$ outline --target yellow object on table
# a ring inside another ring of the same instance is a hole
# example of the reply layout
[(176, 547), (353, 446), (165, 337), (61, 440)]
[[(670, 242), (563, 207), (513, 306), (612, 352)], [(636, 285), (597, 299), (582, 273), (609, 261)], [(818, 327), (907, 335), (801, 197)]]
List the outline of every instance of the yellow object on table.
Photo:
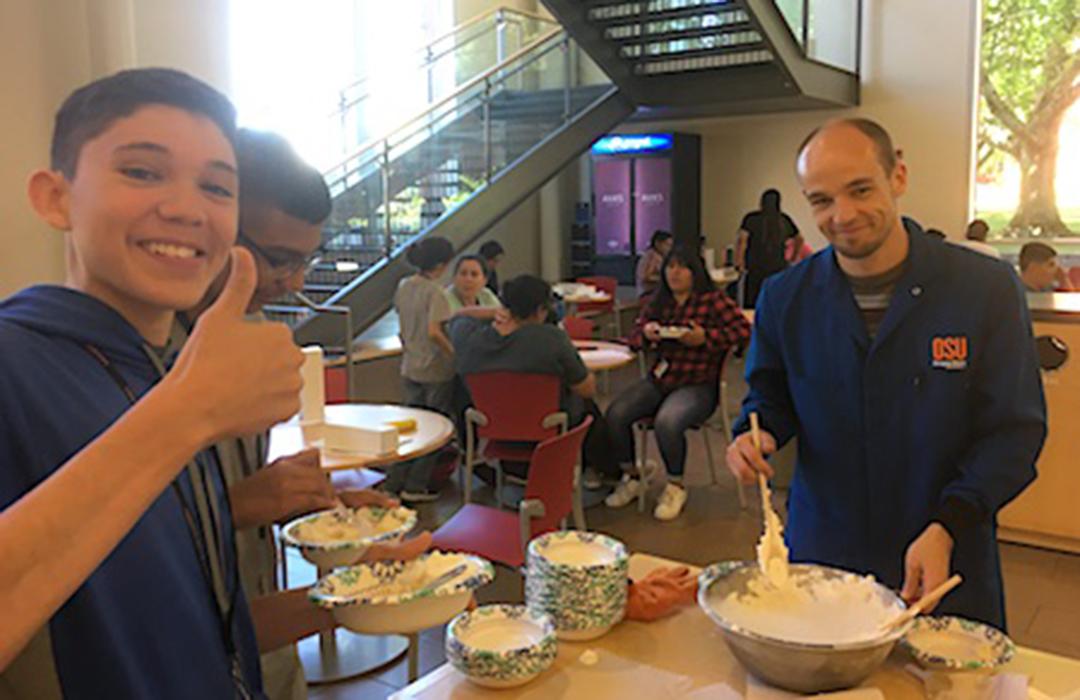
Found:
[(417, 421), (411, 417), (406, 419), (394, 420), (387, 421), (386, 424), (391, 426), (397, 429), (400, 434), (415, 432), (417, 428)]

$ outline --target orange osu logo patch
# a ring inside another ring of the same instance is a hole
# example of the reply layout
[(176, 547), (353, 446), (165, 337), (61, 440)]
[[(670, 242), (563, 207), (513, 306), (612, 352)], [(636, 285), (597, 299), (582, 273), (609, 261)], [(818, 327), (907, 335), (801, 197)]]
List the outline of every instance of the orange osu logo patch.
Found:
[(966, 336), (961, 335), (957, 336), (945, 336), (933, 337), (931, 345), (931, 362), (933, 367), (950, 370), (961, 370), (967, 368), (968, 350), (968, 340)]

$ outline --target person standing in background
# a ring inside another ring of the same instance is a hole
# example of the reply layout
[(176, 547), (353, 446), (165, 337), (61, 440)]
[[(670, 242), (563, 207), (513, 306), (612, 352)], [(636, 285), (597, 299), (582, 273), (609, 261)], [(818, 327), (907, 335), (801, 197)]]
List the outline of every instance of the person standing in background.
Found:
[[(451, 316), (449, 303), (443, 288), (439, 283), (453, 255), (453, 245), (443, 237), (428, 237), (410, 246), (406, 254), (407, 261), (417, 268), (417, 273), (401, 280), (394, 298), (394, 306), (399, 316), (400, 334), (403, 350), (401, 369), (405, 404), (412, 407), (434, 410), (447, 416), (453, 416), (454, 368), (453, 349), (442, 326)], [(430, 476), (436, 464), (434, 455), (393, 465), (382, 488), (391, 494), (400, 491), (401, 500), (408, 502), (429, 502), (437, 499), (438, 494), (430, 489)]]
[(485, 263), (487, 272), (487, 287), (493, 291), (497, 296), (500, 291), (497, 268), (505, 252), (504, 249), (499, 242), (492, 240), (486, 242), (480, 247), (479, 252)]
[(741, 223), (737, 238), (735, 267), (746, 274), (743, 308), (754, 308), (761, 285), (767, 277), (786, 268), (785, 247), (788, 240), (793, 238), (796, 251), (801, 249), (803, 241), (798, 229), (790, 217), (781, 211), (781, 195), (776, 189), (768, 189), (761, 196), (760, 209), (746, 215)]

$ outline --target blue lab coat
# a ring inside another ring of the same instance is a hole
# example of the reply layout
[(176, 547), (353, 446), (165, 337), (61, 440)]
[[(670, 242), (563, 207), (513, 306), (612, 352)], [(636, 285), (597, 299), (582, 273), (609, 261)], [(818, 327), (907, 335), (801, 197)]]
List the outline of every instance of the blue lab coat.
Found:
[(937, 609), (1005, 628), (1004, 598), (996, 536), (996, 512), (1035, 479), (1035, 463), (1046, 434), (1046, 412), (1028, 311), (1020, 282), (1008, 264), (925, 235), (916, 223), (905, 219), (910, 245), (908, 264), (876, 336), (871, 342), (848, 282), (830, 246), (799, 265), (768, 279), (759, 298), (746, 373), (749, 389), (735, 433), (747, 431), (749, 412), (758, 411), (763, 426), (781, 444), (798, 437), (798, 458), (789, 498), (786, 536), (793, 560), (817, 562), (874, 575), (887, 585), (898, 589), (903, 583), (905, 549), (933, 521), (945, 523), (955, 540), (951, 567), (966, 579)]

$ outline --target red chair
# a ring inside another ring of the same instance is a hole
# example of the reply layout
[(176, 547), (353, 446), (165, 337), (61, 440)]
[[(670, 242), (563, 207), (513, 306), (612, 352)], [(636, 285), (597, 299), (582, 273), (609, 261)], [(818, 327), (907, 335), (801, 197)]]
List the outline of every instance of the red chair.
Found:
[(524, 563), (527, 544), (534, 537), (560, 528), (573, 511), (576, 528), (584, 530), (585, 524), (576, 508), (575, 494), (580, 472), (580, 458), (584, 437), (592, 421), (590, 415), (576, 428), (541, 442), (532, 453), (525, 490), (525, 496), (519, 505), (517, 518), (513, 513), (497, 508), (467, 503), (433, 534), (433, 548), (445, 551), (461, 551), (475, 554), (511, 567), (521, 567)]
[(345, 403), (349, 403), (348, 376), (345, 367), (327, 367), (324, 371), (325, 393), (325, 403), (328, 405)]
[(496, 461), (496, 498), (501, 507), (503, 476), (500, 461), (529, 462), (537, 443), (566, 431), (568, 416), (559, 409), (561, 388), (560, 378), (553, 375), (497, 371), (471, 374), (464, 376), (472, 401), (472, 406), (466, 410), (466, 461), (461, 486), (466, 504), (470, 502), (473, 471), (476, 461), (476, 446), (478, 438), (486, 440), (482, 455), (486, 460)]
[(563, 318), (563, 327), (569, 337), (573, 340), (589, 340), (593, 339), (595, 331), (595, 324), (592, 320), (576, 316), (567, 316)]
[(616, 302), (616, 295), (618, 284), (616, 277), (604, 276), (594, 276), (592, 277), (579, 277), (576, 281), (582, 284), (592, 285), (609, 296), (611, 300), (604, 302), (583, 302), (576, 305), (578, 314), (588, 314), (611, 313), (613, 320), (614, 334), (617, 338), (622, 335), (620, 319)]
[(1080, 291), (1080, 266), (1075, 267), (1068, 268), (1068, 278), (1073, 289), (1079, 291)]

